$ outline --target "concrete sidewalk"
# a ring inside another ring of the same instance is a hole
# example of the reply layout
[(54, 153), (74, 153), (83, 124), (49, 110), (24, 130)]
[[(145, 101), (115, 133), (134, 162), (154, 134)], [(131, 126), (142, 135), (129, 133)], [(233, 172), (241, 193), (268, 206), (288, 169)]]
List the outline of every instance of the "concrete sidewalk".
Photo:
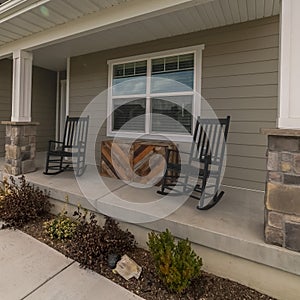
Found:
[(52, 299), (59, 300), (103, 299), (108, 300), (142, 300), (142, 299), (102, 276), (94, 272), (80, 268), (78, 263), (66, 257), (60, 253), (26, 234), (17, 230), (4, 229), (0, 231), (0, 300), (19, 300), (23, 299), (30, 300), (48, 300)]

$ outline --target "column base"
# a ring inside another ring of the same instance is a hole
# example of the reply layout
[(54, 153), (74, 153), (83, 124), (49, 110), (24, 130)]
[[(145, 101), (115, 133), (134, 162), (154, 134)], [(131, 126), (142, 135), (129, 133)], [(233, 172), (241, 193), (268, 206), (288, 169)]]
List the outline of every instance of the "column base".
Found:
[(295, 251), (300, 252), (300, 164), (300, 130), (284, 129), (263, 129), (262, 133), (268, 135), (268, 160), (267, 165), (268, 173), (265, 198), (265, 242), (283, 247)]
[(22, 122), (2, 121), (1, 124), (6, 126), (5, 151), (5, 159), (4, 172), (16, 176), (32, 172), (36, 170), (35, 164), (36, 148), (36, 127), (40, 124), (36, 122)]

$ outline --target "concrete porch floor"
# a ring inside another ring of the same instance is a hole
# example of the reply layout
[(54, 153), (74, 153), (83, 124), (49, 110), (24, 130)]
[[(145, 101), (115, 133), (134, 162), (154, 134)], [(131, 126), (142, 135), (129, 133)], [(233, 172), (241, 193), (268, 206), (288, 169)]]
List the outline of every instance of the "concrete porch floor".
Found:
[[(268, 294), (283, 299), (293, 299), (300, 291), (300, 253), (293, 252), (280, 247), (265, 244), (263, 239), (264, 205), (262, 192), (258, 192), (254, 200), (252, 191), (243, 190), (243, 197), (238, 196), (239, 191), (224, 186), (225, 195), (217, 206), (207, 211), (200, 211), (196, 209), (197, 201), (189, 198), (182, 206), (170, 215), (155, 221), (136, 224), (120, 223), (134, 233), (139, 243), (144, 247), (147, 239), (147, 233), (151, 230), (162, 231), (167, 228), (176, 236), (180, 238), (189, 238), (199, 255), (203, 257), (205, 269), (218, 275), (235, 280)], [(121, 213), (137, 216), (141, 215), (141, 221), (144, 217), (143, 212), (130, 208), (130, 204), (153, 202), (161, 197), (156, 193), (157, 187), (139, 189), (128, 185), (121, 181), (103, 177), (103, 181), (100, 185), (96, 176), (83, 176), (78, 183), (74, 176), (73, 172), (66, 172), (53, 176), (47, 176), (43, 174), (43, 170), (45, 159), (45, 153), (38, 153), (36, 163), (38, 168), (36, 172), (26, 174), (27, 180), (37, 186), (50, 192), (50, 197), (62, 204), (68, 196), (69, 203), (75, 206), (79, 204), (84, 207), (95, 211), (95, 207), (103, 213), (115, 211), (117, 216)], [(120, 196), (127, 201), (128, 207), (121, 207), (119, 203), (115, 202), (115, 196)], [(291, 298), (285, 293), (287, 287), (290, 291)], [(272, 278), (272, 284), (266, 282)], [(252, 269), (253, 275), (247, 273)], [(81, 187), (85, 186), (83, 193)], [(286, 282), (283, 290), (282, 284)], [(86, 200), (87, 196), (91, 201)]]

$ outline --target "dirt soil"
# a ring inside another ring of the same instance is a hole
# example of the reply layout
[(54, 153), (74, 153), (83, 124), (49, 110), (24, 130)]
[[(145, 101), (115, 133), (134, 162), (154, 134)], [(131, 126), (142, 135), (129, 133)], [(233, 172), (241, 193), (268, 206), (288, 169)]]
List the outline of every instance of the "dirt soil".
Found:
[[(92, 268), (97, 272), (138, 295), (148, 300), (235, 300), (246, 300), (250, 299), (273, 300), (275, 299), (230, 280), (219, 277), (202, 271), (200, 276), (197, 280), (193, 281), (189, 289), (184, 294), (180, 295), (170, 293), (161, 283), (159, 279), (156, 275), (153, 262), (148, 251), (138, 248), (131, 253), (126, 253), (138, 263), (142, 268), (142, 274), (138, 280), (134, 278), (127, 281), (117, 274), (114, 274), (105, 261), (100, 265)], [(23, 227), (21, 230), (62, 253), (68, 256), (67, 242), (57, 241), (51, 240), (45, 232), (43, 228), (43, 222), (52, 218), (50, 214), (48, 217), (41, 219)]]

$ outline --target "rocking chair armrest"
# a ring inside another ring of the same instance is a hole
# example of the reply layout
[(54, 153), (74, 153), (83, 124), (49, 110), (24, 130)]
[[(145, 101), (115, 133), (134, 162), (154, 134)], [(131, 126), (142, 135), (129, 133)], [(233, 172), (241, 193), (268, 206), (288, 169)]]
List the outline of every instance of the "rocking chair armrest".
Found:
[(166, 161), (169, 162), (169, 160), (171, 152), (176, 154), (174, 155), (178, 155), (176, 156), (179, 157), (179, 155), (185, 154), (184, 155), (190, 156), (190, 153), (189, 152), (181, 151), (177, 149), (167, 149), (166, 156)]
[(62, 144), (64, 143), (60, 141), (50, 140), (49, 139), (49, 144), (54, 143), (58, 144)]
[(170, 152), (175, 152), (177, 156), (178, 155), (183, 155), (190, 156), (191, 154), (192, 153), (176, 149), (167, 149), (168, 152), (167, 153), (169, 156)]
[(62, 147), (64, 143), (59, 141), (51, 140), (49, 140), (48, 143), (48, 151), (49, 151), (55, 147), (55, 145), (62, 145)]
[(183, 154), (191, 155), (190, 154), (189, 152), (181, 151), (177, 150), (179, 149), (167, 149), (167, 153), (174, 152), (180, 154), (178, 153)]

